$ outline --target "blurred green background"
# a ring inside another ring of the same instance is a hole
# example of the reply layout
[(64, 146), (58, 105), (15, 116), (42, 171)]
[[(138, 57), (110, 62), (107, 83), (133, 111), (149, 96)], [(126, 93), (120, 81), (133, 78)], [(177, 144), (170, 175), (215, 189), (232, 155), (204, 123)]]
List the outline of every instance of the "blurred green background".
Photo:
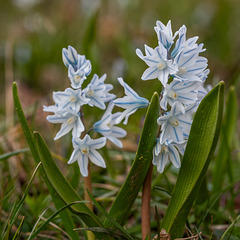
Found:
[(154, 28), (156, 20), (161, 20), (165, 25), (170, 18), (174, 32), (184, 24), (188, 27), (187, 37), (199, 36), (198, 43), (203, 42), (207, 50), (203, 55), (209, 59), (209, 67), (211, 71), (208, 81), (213, 84), (223, 79), (227, 85), (238, 80), (240, 72), (240, 31), (240, 4), (238, 0), (193, 1), (189, 0), (169, 1), (145, 0), (140, 1), (136, 0), (84, 0), (80, 1), (74, 0), (54, 0), (50, 1), (40, 0), (12, 0), (10, 1), (1, 1), (0, 14), (0, 78), (1, 84), (0, 119), (4, 119), (5, 109), (5, 88), (9, 81), (16, 80), (24, 87), (25, 91), (24, 95), (30, 94), (28, 103), (33, 103), (37, 95), (43, 96), (48, 95), (53, 91), (64, 90), (69, 84), (67, 77), (67, 70), (62, 62), (61, 55), (62, 48), (71, 45), (81, 54), (85, 54), (87, 58), (91, 60), (93, 65), (93, 73), (101, 74), (108, 73), (108, 82), (116, 83), (116, 76), (121, 76), (141, 94), (149, 99), (154, 89), (158, 89), (161, 85), (154, 81), (143, 82), (139, 79), (146, 68), (145, 64), (135, 54), (135, 48), (143, 49), (143, 45), (147, 44), (153, 47), (157, 46), (157, 39)]

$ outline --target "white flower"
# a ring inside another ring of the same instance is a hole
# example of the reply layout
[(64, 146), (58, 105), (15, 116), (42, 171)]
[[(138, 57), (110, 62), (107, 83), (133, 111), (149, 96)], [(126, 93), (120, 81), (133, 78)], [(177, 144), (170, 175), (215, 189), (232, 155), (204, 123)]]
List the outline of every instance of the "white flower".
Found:
[(61, 128), (60, 130), (55, 137), (54, 140), (56, 140), (65, 135), (72, 130), (72, 136), (75, 137), (80, 137), (81, 134), (84, 130), (85, 129), (80, 117), (80, 113), (78, 112), (73, 111), (71, 108), (66, 108), (63, 110), (62, 108), (62, 110), (55, 113), (55, 115), (51, 115), (47, 116), (47, 120), (52, 123), (62, 123)]
[(145, 71), (142, 76), (142, 80), (146, 80), (158, 78), (164, 86), (165, 86), (168, 81), (168, 78), (171, 73), (171, 75), (177, 73), (178, 69), (176, 65), (172, 62), (174, 61), (168, 59), (168, 53), (167, 51), (161, 43), (159, 46), (154, 49), (150, 48), (145, 45), (145, 49), (146, 55), (145, 57), (142, 52), (138, 49), (136, 50), (136, 54), (150, 67), (145, 70)]
[(102, 157), (96, 150), (102, 148), (106, 143), (106, 138), (104, 137), (96, 139), (91, 139), (89, 135), (85, 135), (84, 139), (74, 138), (72, 140), (74, 150), (68, 162), (68, 164), (75, 163), (73, 162), (77, 161), (80, 169), (81, 174), (85, 177), (89, 176), (88, 175), (88, 166), (89, 160), (96, 165), (101, 167), (106, 168), (106, 165)]
[(67, 66), (68, 70), (68, 76), (71, 82), (71, 84), (72, 88), (76, 89), (81, 88), (82, 83), (91, 72), (91, 62), (88, 60), (85, 59), (87, 58), (83, 55), (79, 55), (75, 49), (73, 47), (69, 46), (68, 45), (68, 49), (63, 48), (62, 53), (63, 61), (66, 66)]
[(77, 66), (78, 62), (78, 54), (76, 50), (71, 46), (68, 46), (68, 49), (64, 48), (63, 47), (62, 54), (62, 58), (64, 63), (67, 68), (69, 68), (70, 65), (74, 67), (75, 68)]
[(94, 75), (91, 81), (85, 89), (83, 89), (83, 93), (85, 97), (89, 99), (88, 105), (93, 106), (95, 106), (101, 109), (105, 109), (106, 108), (105, 103), (115, 98), (115, 95), (113, 94), (108, 93), (108, 91), (109, 91), (113, 88), (111, 84), (105, 84), (104, 82), (106, 78), (106, 74), (104, 74), (100, 79), (97, 74), (94, 74)]
[(125, 109), (125, 111), (121, 113), (121, 115), (117, 117), (115, 123), (117, 124), (119, 123), (125, 118), (124, 122), (122, 123), (127, 124), (129, 116), (135, 112), (136, 112), (138, 108), (144, 108), (148, 106), (149, 102), (147, 99), (141, 97), (130, 87), (124, 82), (122, 78), (118, 78), (119, 83), (124, 87), (124, 91), (126, 95), (122, 98), (119, 98), (113, 101), (113, 103), (117, 106)]
[(186, 39), (186, 33), (187, 29), (185, 25), (183, 25), (179, 30), (178, 32), (179, 36), (178, 40), (177, 40), (174, 48), (171, 52), (171, 57), (174, 58), (180, 53), (183, 48), (197, 48), (198, 53), (205, 51), (205, 49), (203, 49), (203, 45), (202, 43), (198, 45), (196, 42), (197, 42), (198, 38), (198, 36), (193, 37), (188, 39)]
[(104, 95), (104, 101), (105, 103), (111, 101), (115, 98), (116, 98), (116, 95), (114, 94), (109, 93), (109, 90), (110, 92), (113, 88), (113, 85), (112, 84), (108, 84), (104, 83), (106, 79), (107, 75), (105, 73), (103, 76), (97, 79), (98, 83), (100, 84), (104, 84), (105, 88)]
[(117, 138), (122, 138), (126, 136), (127, 132), (123, 129), (119, 127), (113, 126), (116, 124), (116, 120), (121, 114), (120, 112), (112, 114), (113, 113), (111, 113), (114, 106), (113, 102), (111, 102), (108, 107), (101, 119), (102, 120), (97, 121), (93, 126), (93, 130), (96, 132), (100, 133), (117, 146), (121, 148), (123, 147), (122, 142)]
[[(183, 146), (181, 145), (185, 144), (185, 141), (184, 141), (180, 143), (175, 143), (171, 141), (169, 142), (167, 141), (162, 144), (161, 145), (160, 141), (158, 137), (157, 142), (153, 150), (153, 162), (152, 160), (153, 165), (157, 166), (157, 170), (160, 174), (161, 173), (163, 172), (167, 162), (168, 162), (169, 159), (176, 168), (180, 168), (181, 164), (179, 153), (177, 150), (177, 149), (182, 153), (180, 154), (184, 153), (182, 151)], [(180, 148), (181, 150), (178, 149)]]
[(175, 102), (179, 102), (185, 105), (186, 106), (192, 104), (196, 102), (198, 98), (198, 90), (200, 86), (200, 83), (198, 82), (185, 81), (181, 82), (177, 79), (174, 79), (171, 83), (166, 85), (166, 87), (163, 92), (163, 96), (161, 102), (160, 100), (160, 105), (162, 109), (167, 110), (167, 105), (168, 103), (171, 107), (174, 103)]
[(198, 51), (198, 47), (187, 47), (189, 48), (185, 48), (175, 57), (174, 61), (178, 66), (178, 71), (175, 75), (175, 77), (182, 81), (186, 80), (191, 81), (198, 81), (202, 82), (202, 80), (198, 75), (200, 74), (206, 69), (207, 65), (207, 59), (203, 57), (198, 56), (199, 52)]
[(207, 79), (208, 75), (210, 72), (210, 70), (209, 69), (205, 69), (205, 70), (197, 74), (198, 78), (199, 77), (204, 83), (206, 79)]
[(59, 98), (59, 97), (55, 95), (55, 92), (53, 92), (53, 100), (55, 104), (56, 105), (45, 106), (44, 104), (43, 109), (43, 111), (48, 112), (58, 113), (60, 111), (59, 108), (59, 103), (61, 102), (61, 98)]
[(178, 32), (175, 33), (173, 37), (171, 26), (171, 21), (169, 20), (166, 26), (160, 21), (157, 21), (156, 23), (156, 27), (154, 27), (155, 30), (157, 34), (159, 45), (161, 44), (167, 49), (169, 49), (173, 43), (173, 41), (176, 36)]
[(181, 142), (184, 141), (185, 137), (188, 137), (192, 122), (192, 113), (196, 110), (197, 106), (197, 104), (196, 103), (188, 106), (189, 107), (184, 108), (182, 104), (178, 102), (175, 102), (172, 107), (170, 112), (168, 112), (164, 115), (160, 117), (159, 117), (157, 121), (160, 126), (161, 124), (161, 129), (160, 140), (161, 144), (167, 141)]
[(85, 98), (85, 97), (82, 93), (81, 89), (74, 90), (70, 88), (66, 88), (64, 92), (60, 91), (56, 92), (53, 93), (53, 98), (58, 100), (57, 101), (58, 107), (59, 109), (70, 108), (74, 111), (76, 112), (80, 111), (80, 107), (83, 105), (88, 103), (89, 101), (89, 99)]

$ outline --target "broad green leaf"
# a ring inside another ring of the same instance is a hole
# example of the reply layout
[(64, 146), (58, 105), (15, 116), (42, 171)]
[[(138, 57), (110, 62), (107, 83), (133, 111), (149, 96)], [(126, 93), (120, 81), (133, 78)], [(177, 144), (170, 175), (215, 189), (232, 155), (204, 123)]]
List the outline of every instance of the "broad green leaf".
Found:
[(205, 175), (218, 140), (222, 118), (224, 94), (224, 83), (220, 82), (215, 88), (211, 90), (201, 102), (195, 115), (192, 125), (185, 153), (183, 157), (182, 164), (171, 199), (162, 223), (162, 227), (170, 234), (172, 239), (182, 236), (185, 223), (189, 212)]
[[(216, 159), (214, 172), (213, 177), (213, 192), (214, 194), (220, 192), (222, 187), (224, 177), (226, 172), (227, 166), (228, 163), (229, 168), (231, 168), (231, 162), (230, 164), (231, 158), (230, 159), (231, 151), (231, 146), (237, 123), (238, 108), (236, 92), (235, 91), (235, 87), (231, 86), (229, 90), (227, 99), (225, 115), (223, 120), (221, 136), (221, 142), (218, 155)], [(230, 178), (231, 176), (231, 169), (228, 169), (230, 172)], [(215, 207), (216, 209), (217, 207), (218, 203)]]
[[(39, 133), (35, 132), (36, 139), (38, 150), (40, 155), (44, 170), (50, 182), (58, 194), (63, 200), (67, 204), (77, 201), (83, 201), (73, 188), (72, 186), (63, 175), (53, 159), (49, 150), (45, 142)], [(74, 211), (78, 213), (85, 224), (89, 227), (102, 227), (102, 224), (96, 215), (84, 204), (71, 206)], [(101, 233), (97, 233), (99, 238), (104, 237), (104, 239), (111, 239), (111, 238)]]
[[(14, 103), (19, 120), (26, 139), (27, 141), (33, 157), (36, 163), (36, 164), (40, 163), (40, 159), (36, 146), (35, 141), (33, 137), (32, 132), (29, 127), (27, 121), (23, 112), (21, 104), (18, 96), (18, 92), (16, 83), (13, 83), (13, 95)], [(78, 240), (79, 238), (78, 234), (72, 230), (74, 228), (74, 224), (73, 221), (70, 216), (69, 210), (66, 210), (62, 212), (61, 211), (60, 216), (62, 221), (65, 228), (68, 233), (74, 240)], [(53, 202), (57, 209), (59, 209), (65, 205), (63, 201), (58, 195), (48, 180), (45, 173), (41, 167), (39, 170), (42, 177), (51, 195)]]
[[(156, 141), (156, 137), (158, 125), (157, 124), (157, 119), (159, 116), (159, 98), (157, 93), (154, 93), (151, 100), (146, 116), (136, 156), (130, 171), (113, 204), (108, 215), (121, 225), (124, 224), (131, 211), (131, 208), (139, 192), (144, 180), (151, 162), (152, 160), (152, 151)], [(105, 221), (105, 227), (111, 225), (111, 221)]]

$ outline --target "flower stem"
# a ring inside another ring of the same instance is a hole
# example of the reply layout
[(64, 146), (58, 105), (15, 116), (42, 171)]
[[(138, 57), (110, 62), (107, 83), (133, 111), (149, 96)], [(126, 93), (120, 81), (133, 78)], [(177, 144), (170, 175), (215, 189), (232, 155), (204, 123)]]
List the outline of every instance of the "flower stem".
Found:
[(89, 208), (92, 212), (93, 210), (93, 205), (91, 199), (88, 194), (87, 189), (91, 194), (92, 192), (92, 184), (91, 179), (90, 164), (88, 166), (88, 176), (86, 177), (84, 177), (84, 198), (87, 202), (88, 201), (90, 202), (85, 204), (89, 207)]
[(153, 164), (151, 163), (147, 174), (143, 184), (142, 197), (142, 204), (141, 213), (142, 219), (141, 223), (142, 227), (142, 240), (146, 240), (147, 235), (149, 240), (151, 239), (151, 234), (150, 215), (150, 208), (151, 190), (152, 175), (153, 169)]
[[(89, 208), (92, 212), (93, 210), (93, 206), (91, 198), (90, 198), (88, 193), (87, 190), (92, 194), (92, 188), (91, 175), (91, 171), (90, 164), (89, 162), (88, 169), (88, 176), (86, 177), (84, 177), (84, 198), (87, 202), (88, 201), (90, 202), (85, 204), (89, 207)], [(88, 240), (94, 240), (95, 238), (94, 234), (90, 231), (87, 231), (87, 234)]]

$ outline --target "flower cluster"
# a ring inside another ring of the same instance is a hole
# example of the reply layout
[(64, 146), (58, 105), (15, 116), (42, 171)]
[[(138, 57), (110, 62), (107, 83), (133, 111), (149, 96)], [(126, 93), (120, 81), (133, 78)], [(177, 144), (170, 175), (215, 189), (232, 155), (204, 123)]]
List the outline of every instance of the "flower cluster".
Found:
[[(127, 133), (125, 130), (115, 125), (120, 123), (124, 118), (124, 124), (127, 124), (129, 116), (135, 112), (139, 108), (148, 107), (149, 101), (141, 97), (129, 86), (124, 82), (122, 78), (118, 79), (119, 83), (123, 86), (126, 96), (116, 99), (115, 95), (108, 92), (113, 89), (113, 85), (105, 83), (106, 78), (106, 74), (100, 77), (96, 74), (94, 74), (92, 79), (88, 85), (83, 89), (82, 88), (83, 83), (91, 72), (92, 68), (90, 60), (87, 60), (84, 55), (79, 55), (73, 47), (69, 46), (68, 49), (63, 48), (62, 55), (63, 61), (68, 70), (68, 75), (72, 88), (68, 88), (63, 91), (53, 92), (53, 99), (56, 104), (49, 106), (44, 106), (43, 110), (47, 112), (51, 112), (54, 114), (47, 116), (47, 120), (52, 123), (61, 123), (61, 127), (54, 139), (55, 141), (70, 132), (72, 132), (72, 142), (74, 150), (68, 162), (70, 164), (77, 161), (80, 169), (81, 174), (85, 177), (88, 176), (88, 166), (89, 160), (96, 165), (105, 168), (106, 166), (102, 157), (96, 150), (105, 146), (107, 139), (117, 146), (122, 148), (122, 142), (118, 139), (125, 137)], [(88, 105), (91, 107), (95, 107), (106, 110), (101, 119), (93, 124), (93, 127), (87, 130), (84, 123), (84, 115), (83, 106)], [(103, 136), (97, 139), (92, 139), (89, 134), (91, 129)], [(111, 113), (115, 105), (124, 109), (126, 109), (122, 112)], [(108, 107), (105, 106), (108, 102)]]
[(157, 121), (161, 128), (161, 132), (153, 151), (153, 164), (157, 166), (157, 170), (162, 173), (169, 159), (175, 167), (179, 168), (181, 164), (179, 152), (183, 156), (185, 146), (187, 141), (192, 122), (193, 114), (196, 110), (201, 100), (205, 96), (206, 92), (203, 86), (209, 72), (207, 68), (207, 58), (198, 55), (204, 51), (203, 44), (197, 44), (198, 37), (186, 38), (186, 27), (183, 25), (176, 33), (172, 34), (171, 21), (168, 22), (166, 26), (161, 22), (157, 20), (155, 29), (158, 40), (158, 46), (154, 48), (145, 45), (145, 55), (137, 48), (136, 53), (148, 66), (142, 76), (142, 80), (158, 79), (162, 83), (163, 87), (160, 100), (160, 105), (162, 114)]

